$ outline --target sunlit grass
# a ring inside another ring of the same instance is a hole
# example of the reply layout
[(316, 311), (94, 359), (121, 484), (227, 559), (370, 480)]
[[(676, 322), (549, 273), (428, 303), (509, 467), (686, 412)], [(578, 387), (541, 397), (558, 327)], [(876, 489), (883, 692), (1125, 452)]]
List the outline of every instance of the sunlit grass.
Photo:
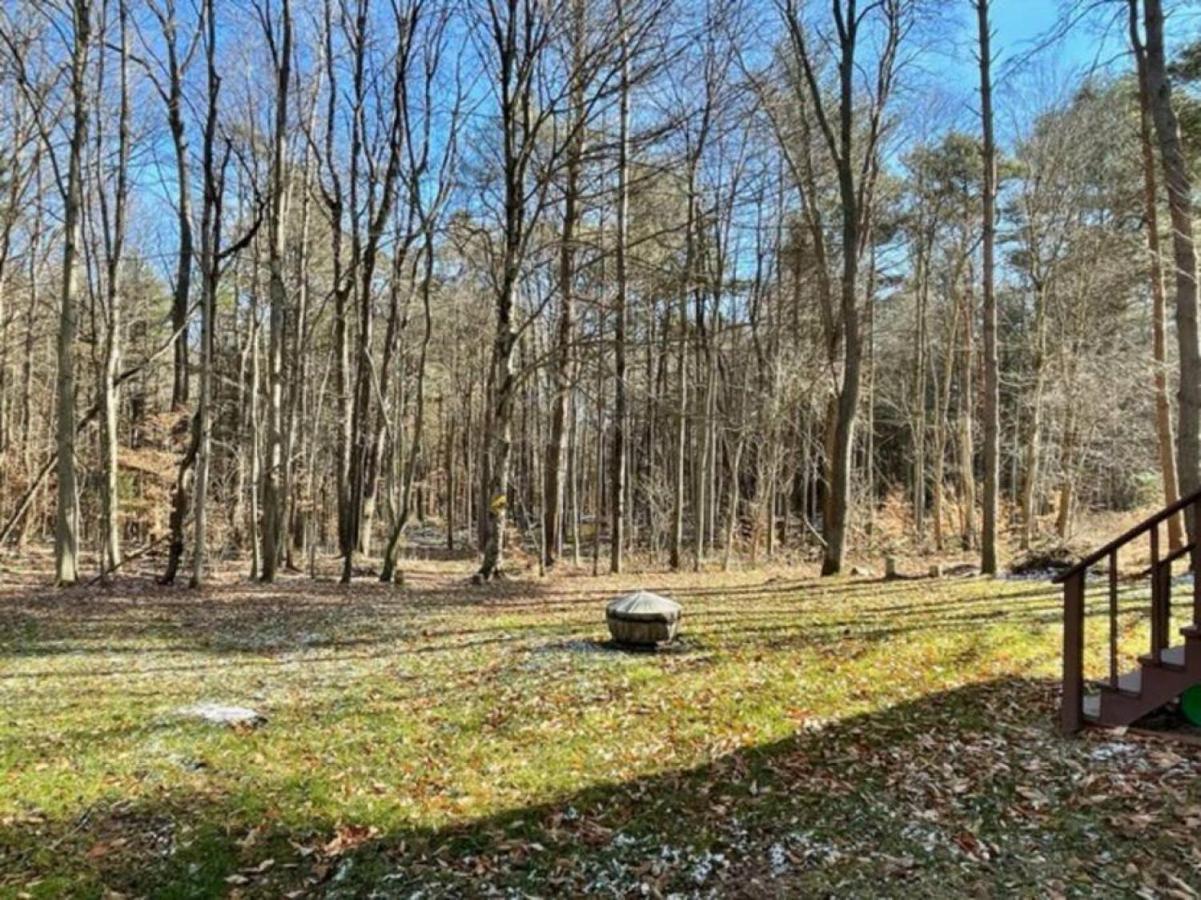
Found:
[[(873, 894), (884, 871), (915, 878), (905, 859), (924, 860), (931, 892), (1000, 879), (1006, 871), (968, 867), (991, 854), (956, 849), (947, 821), (935, 822), (942, 843), (934, 850), (906, 823), (905, 804), (923, 808), (894, 772), (925, 758), (933, 780), (961, 778), (982, 807), (949, 812), (972, 835), (1001, 830), (1018, 772), (946, 774), (960, 764), (942, 742), (1024, 734), (1061, 790), (1083, 745), (1053, 736), (1053, 681), (1059, 675), (1060, 593), (1047, 584), (969, 579), (823, 582), (795, 575), (641, 576), (637, 581), (672, 594), (686, 609), (679, 647), (654, 655), (605, 648), (604, 601), (626, 582), (572, 578), (472, 588), (456, 573), (430, 571), (401, 590), (365, 583), (346, 589), (294, 579), (276, 587), (227, 584), (202, 597), (134, 582), (103, 592), (0, 594), (0, 895), (95, 896), (107, 889), (145, 895), (215, 896), (231, 890), (267, 897), (295, 890), (354, 896), (374, 885), (459, 894), (490, 885), (560, 884), (562, 892), (622, 893), (646, 882), (657, 892), (768, 879), (809, 891), (848, 885)], [(203, 700), (251, 706), (269, 716), (262, 728), (239, 731), (182, 718), (177, 710)], [(1012, 865), (1012, 879), (1065, 879), (1052, 861), (1079, 849), (1066, 836), (1078, 821), (1043, 824), (1068, 843)], [(722, 861), (704, 873), (708, 849), (725, 847)], [(861, 845), (877, 848), (856, 863), (848, 853)], [(1099, 638), (1089, 664), (1104, 667)]]

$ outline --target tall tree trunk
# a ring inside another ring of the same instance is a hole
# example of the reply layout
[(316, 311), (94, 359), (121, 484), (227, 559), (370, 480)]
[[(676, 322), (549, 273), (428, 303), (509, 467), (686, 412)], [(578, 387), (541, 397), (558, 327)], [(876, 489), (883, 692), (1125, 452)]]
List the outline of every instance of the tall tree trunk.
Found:
[(628, 45), (625, 22), (624, 0), (617, 0), (617, 14), (621, 45), (621, 59), (618, 158), (618, 192), (616, 218), (616, 246), (615, 373), (615, 397), (612, 450), (610, 456), (610, 572), (621, 573), (625, 529), (627, 392), (626, 353), (627, 301), (628, 280), (627, 265), (629, 179), (629, 158), (630, 96)]
[[(424, 267), (420, 290), (422, 300), (424, 328), (418, 358), (416, 382), (416, 395), (413, 431), (407, 456), (403, 461), (400, 509), (386, 545), (380, 577), (381, 582), (390, 583), (395, 577), (398, 545), (411, 514), (413, 502), (413, 492), (424, 434), (425, 418), (425, 384), (428, 350), (432, 338), (433, 324), (431, 297), (434, 275), (435, 252), (433, 222), (427, 219), (425, 227)], [(453, 550), (453, 516), (448, 520), (448, 543)], [(448, 442), (448, 473), (451, 461)]]
[(734, 455), (731, 464), (731, 476), (729, 482), (728, 515), (726, 526), (725, 545), (722, 565), (723, 571), (730, 571), (735, 537), (737, 531), (740, 493), (739, 471), (745, 443), (745, 437), (740, 428), (736, 439)]
[[(947, 331), (945, 351), (941, 381), (936, 381), (935, 409), (932, 485), (932, 513), (934, 520), (934, 537), (936, 550), (942, 551), (944, 547), (944, 502), (946, 494), (946, 458), (948, 439), (951, 389), (956, 366), (957, 347), (960, 307), (959, 303), (951, 303), (951, 321)], [(965, 324), (970, 333), (970, 320)]]
[[(1172, 104), (1171, 87), (1166, 75), (1162, 0), (1145, 0), (1146, 86), (1158, 140), (1172, 228), (1176, 279), (1176, 324), (1180, 373), (1177, 460), (1180, 491), (1189, 495), (1199, 488), (1201, 453), (1201, 348), (1198, 337), (1197, 306), (1197, 265), (1193, 228), (1191, 175), (1181, 145), (1177, 118)], [(1197, 526), (1190, 511), (1186, 515), (1190, 538), (1196, 538)]]
[(1042, 400), (1045, 384), (1046, 358), (1047, 300), (1045, 284), (1038, 282), (1035, 289), (1035, 344), (1032, 364), (1034, 381), (1030, 393), (1030, 417), (1025, 427), (1023, 479), (1021, 500), (1022, 522), (1020, 545), (1023, 550), (1029, 548), (1035, 525), (1037, 513), (1039, 469), (1042, 417)]
[[(594, 405), (595, 433), (593, 476), (593, 526), (591, 572), (594, 577), (599, 575), (601, 539), (603, 531), (602, 526), (604, 502), (604, 455), (605, 441), (604, 418), (605, 374), (603, 365), (597, 365), (595, 375)], [(603, 335), (604, 331), (604, 314), (602, 310), (599, 316), (598, 332)]]
[(70, 586), (78, 581), (79, 518), (75, 458), (76, 419), (75, 348), (77, 317), (78, 263), (82, 208), (82, 161), (89, 125), (89, 109), (86, 88), (92, 9), (90, 0), (75, 0), (73, 7), (73, 45), (71, 65), (71, 135), (64, 203), (62, 283), (57, 340), (57, 408), (56, 431), (57, 463), (57, 492), (55, 538), (56, 582)]
[(989, 0), (976, 0), (978, 25), (981, 110), (983, 138), (983, 244), (982, 248), (983, 324), (982, 330), (984, 377), (984, 446), (983, 450), (984, 488), (981, 545), (981, 571), (994, 576), (998, 571), (997, 546), (999, 491), (999, 452), (1000, 430), (999, 407), (999, 369), (997, 345), (997, 311), (994, 290), (994, 265), (996, 178), (996, 154), (993, 128), (989, 7)]
[(684, 536), (684, 507), (686, 479), (688, 374), (688, 357), (686, 294), (681, 294), (680, 329), (678, 356), (676, 427), (673, 472), (674, 476), (672, 529), (669, 556), (669, 563), (672, 570), (677, 571), (681, 568)]
[(840, 573), (845, 559), (852, 476), (852, 456), (859, 403), (863, 347), (858, 296), (860, 261), (871, 238), (871, 217), (879, 159), (883, 112), (891, 89), (897, 48), (905, 28), (903, 22), (904, 4), (889, 2), (871, 6), (881, 17), (885, 35), (874, 65), (875, 93), (862, 121), (857, 121), (856, 74), (861, 70), (856, 61), (859, 31), (870, 9), (858, 10), (854, 0), (837, 0), (831, 5), (837, 32), (838, 100), (835, 118), (827, 113), (828, 95), (822, 85), (796, 1), (789, 0), (784, 4), (785, 24), (802, 70), (807, 100), (820, 127), (821, 137), (837, 173), (841, 215), (840, 246), (841, 266), (839, 307), (842, 341), (841, 375), (836, 392), (836, 413), (832, 436), (832, 452), (828, 462), (830, 496), (824, 530), (823, 576)]
[[(251, 564), (249, 576), (252, 580), (259, 578), (262, 572), (262, 547), (260, 543), (261, 486), (263, 475), (263, 449), (260, 395), (262, 326), (257, 298), (259, 294), (257, 283), (252, 289), (247, 345), (249, 361), (249, 380), (246, 386), (247, 428), (242, 434), (242, 442), (248, 434), (250, 442), (249, 455), (250, 468), (249, 487), (249, 514), (246, 524), (251, 552)], [(259, 260), (256, 252), (255, 271), (259, 269)], [(239, 452), (239, 458), (247, 454)]]
[[(106, 224), (107, 312), (104, 365), (101, 388), (104, 482), (102, 494), (103, 518), (103, 548), (102, 573), (112, 572), (122, 563), (119, 502), (118, 417), (120, 401), (119, 371), (122, 323), (122, 275), (127, 209), (130, 138), (129, 42), (126, 0), (119, 0), (118, 11), (120, 34), (118, 140), (116, 182), (113, 203), (111, 227)], [(102, 197), (102, 213), (107, 223), (109, 217), (107, 199)]]
[(962, 548), (966, 550), (976, 547), (976, 483), (974, 467), (975, 456), (973, 427), (974, 371), (974, 339), (972, 325), (975, 313), (969, 277), (962, 289), (962, 300), (963, 345), (960, 355), (960, 386), (957, 411), (957, 432), (958, 466), (960, 490), (960, 536)]
[(276, 74), (275, 116), (273, 129), (268, 247), (269, 307), (267, 370), (267, 445), (262, 477), (261, 579), (265, 582), (274, 581), (283, 547), (284, 531), (284, 514), (287, 498), (282, 492), (283, 468), (283, 358), (286, 297), (283, 272), (284, 258), (286, 180), (284, 160), (288, 122), (288, 98), (291, 77), (292, 27), (290, 0), (282, 0), (279, 12), (281, 35), (277, 48), (272, 34), (267, 38), (273, 52)]
[(516, 289), (516, 271), (505, 276), (507, 283), (498, 302), (496, 329), (493, 342), (488, 395), (491, 399), (486, 459), (483, 500), (484, 539), (481, 563), (476, 580), (486, 581), (498, 575), (502, 567), (504, 533), (506, 525), (516, 379), (513, 355), (517, 336), (511, 320)]
[(207, 495), (211, 461), (213, 336), (216, 299), (216, 269), (211, 246), (212, 238), (206, 234), (201, 237), (202, 283), (200, 353), (197, 417), (198, 442), (197, 446), (193, 520), (194, 544), (190, 585), (194, 588), (202, 586), (205, 576), (207, 533)]
[(568, 409), (571, 389), (572, 347), (575, 325), (576, 233), (580, 217), (580, 185), (585, 151), (583, 54), (586, 35), (586, 9), (583, 0), (573, 0), (570, 9), (572, 32), (570, 106), (568, 128), (573, 133), (566, 148), (563, 221), (559, 255), (559, 286), (561, 301), (553, 359), (554, 392), (552, 402), (550, 430), (547, 448), (543, 497), (542, 562), (547, 568), (554, 565), (562, 537), (564, 480)]
[(1075, 501), (1075, 483), (1074, 474), (1078, 435), (1075, 406), (1069, 404), (1060, 455), (1060, 481), (1059, 500), (1056, 527), (1057, 535), (1061, 541), (1066, 541), (1071, 534)]
[(927, 427), (927, 343), (929, 284), (930, 275), (929, 270), (928, 248), (924, 236), (919, 236), (919, 250), (915, 320), (914, 388), (912, 418), (913, 462), (912, 476), (914, 531), (919, 546), (924, 543), (926, 528), (926, 506), (927, 466), (926, 449)]
[[(303, 178), (300, 190), (301, 205), (298, 244), (295, 260), (296, 308), (295, 321), (292, 327), (292, 350), (287, 368), (289, 375), (283, 458), (283, 479), (286, 502), (287, 529), (292, 538), (287, 541), (286, 564), (291, 569), (299, 568), (292, 550), (305, 551), (306, 536), (310, 533), (305, 521), (311, 516), (312, 502), (311, 491), (305, 491), (303, 497), (296, 487), (296, 469), (298, 456), (311, 471), (312, 455), (307, 451), (313, 429), (303, 429), (302, 422), (307, 422), (310, 391), (309, 381), (311, 366), (309, 291), (309, 244), (313, 172), (311, 143), (306, 142), (303, 160)], [(309, 113), (308, 132), (312, 134), (317, 95), (315, 91)]]
[[(1136, 61), (1139, 104), (1139, 132), (1143, 177), (1144, 223), (1148, 247), (1148, 273), (1152, 295), (1152, 313), (1155, 414), (1155, 420), (1165, 505), (1174, 504), (1179, 496), (1171, 406), (1168, 394), (1165, 315), (1166, 303), (1158, 218), (1158, 189), (1151, 129), (1152, 103), (1148, 78), (1146, 52), (1139, 35), (1138, 0), (1128, 0), (1130, 38)], [(1170, 547), (1175, 549), (1183, 545), (1182, 516), (1172, 516), (1167, 523)]]
[(207, 497), (212, 452), (212, 396), (216, 303), (219, 272), (219, 245), (224, 169), (230, 151), (227, 145), (222, 161), (216, 158), (220, 80), (216, 63), (216, 42), (218, 30), (215, 21), (214, 0), (203, 0), (202, 11), (206, 35), (207, 103), (202, 156), (204, 179), (200, 265), (202, 276), (199, 394), (197, 409), (198, 432), (193, 524), (194, 544), (190, 587), (197, 588), (203, 584), (205, 576), (207, 541)]

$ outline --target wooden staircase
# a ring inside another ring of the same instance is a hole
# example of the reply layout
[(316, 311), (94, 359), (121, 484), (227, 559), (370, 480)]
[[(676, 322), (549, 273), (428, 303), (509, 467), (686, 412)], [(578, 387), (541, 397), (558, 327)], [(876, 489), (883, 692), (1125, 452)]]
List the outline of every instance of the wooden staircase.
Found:
[[(1198, 550), (1195, 540), (1161, 553), (1161, 529), (1172, 517), (1187, 511), (1201, 523), (1201, 490), (1165, 508), (1085, 558), (1054, 580), (1064, 585), (1064, 657), (1061, 729), (1070, 735), (1089, 723), (1110, 726), (1128, 725), (1179, 696), (1186, 689), (1201, 682), (1201, 582)], [(1145, 608), (1150, 620), (1150, 651), (1139, 657), (1136, 669), (1119, 673), (1119, 553), (1136, 548), (1144, 537), (1149, 545), (1150, 566), (1141, 574), (1150, 581), (1150, 596)], [(1091, 569), (1107, 559), (1108, 605), (1108, 672), (1101, 678), (1085, 678), (1085, 646), (1086, 584)], [(1173, 613), (1172, 601), (1173, 565), (1185, 557), (1193, 574), (1187, 624), (1172, 635)]]

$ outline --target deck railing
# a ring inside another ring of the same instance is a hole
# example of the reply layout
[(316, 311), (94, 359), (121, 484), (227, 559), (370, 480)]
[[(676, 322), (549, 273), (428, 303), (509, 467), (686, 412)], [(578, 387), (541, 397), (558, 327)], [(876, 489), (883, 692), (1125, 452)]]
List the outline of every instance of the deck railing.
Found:
[[(1190, 555), (1190, 571), (1200, 572), (1196, 542), (1188, 540), (1181, 546), (1164, 552), (1160, 526), (1179, 513), (1191, 510), (1193, 522), (1201, 522), (1201, 489), (1159, 511), (1056, 576), (1053, 582), (1064, 586), (1063, 685), (1061, 707), (1061, 728), (1066, 734), (1076, 733), (1084, 724), (1084, 634), (1086, 581), (1091, 568), (1107, 558), (1108, 576), (1108, 686), (1115, 690), (1120, 689), (1119, 654), (1119, 568), (1119, 552), (1143, 536), (1148, 535), (1150, 565), (1141, 575), (1150, 578), (1150, 640), (1149, 655), (1156, 664), (1161, 663), (1163, 651), (1170, 645), (1172, 565), (1186, 555)], [(1195, 627), (1201, 624), (1201, 578), (1194, 577), (1191, 624)]]

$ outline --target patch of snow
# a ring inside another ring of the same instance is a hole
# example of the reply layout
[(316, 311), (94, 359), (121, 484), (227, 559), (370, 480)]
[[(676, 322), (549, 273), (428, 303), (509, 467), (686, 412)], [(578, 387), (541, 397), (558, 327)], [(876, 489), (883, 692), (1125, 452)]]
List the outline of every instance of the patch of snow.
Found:
[(946, 844), (946, 840), (939, 829), (917, 822), (910, 822), (902, 828), (901, 833), (902, 837), (911, 842), (917, 844), (928, 854), (933, 854), (938, 847)]
[(797, 852), (810, 864), (828, 864), (836, 862), (842, 858), (842, 854), (836, 846), (829, 842), (818, 838), (811, 832), (794, 832), (789, 835), (789, 840), (795, 847)]
[(1049, 568), (1028, 570), (1019, 573), (1009, 572), (1005, 572), (1000, 575), (1001, 579), (1006, 581), (1027, 582), (1049, 582), (1066, 570), (1063, 568)]
[(705, 851), (694, 863), (690, 871), (691, 880), (698, 886), (703, 885), (713, 874), (714, 869), (724, 867), (726, 863), (724, 854)]
[(1111, 743), (1098, 745), (1089, 754), (1089, 758), (1093, 761), (1101, 762), (1115, 759), (1123, 756), (1136, 755), (1141, 751), (1135, 744)]
[(212, 724), (257, 726), (266, 723), (266, 717), (257, 711), (247, 707), (220, 704), (208, 702), (203, 702), (179, 709), (178, 714), (185, 717), (201, 719)]
[(786, 849), (779, 842), (771, 844), (768, 854), (769, 862), (773, 875), (780, 876), (786, 872), (790, 865), (790, 863)]

